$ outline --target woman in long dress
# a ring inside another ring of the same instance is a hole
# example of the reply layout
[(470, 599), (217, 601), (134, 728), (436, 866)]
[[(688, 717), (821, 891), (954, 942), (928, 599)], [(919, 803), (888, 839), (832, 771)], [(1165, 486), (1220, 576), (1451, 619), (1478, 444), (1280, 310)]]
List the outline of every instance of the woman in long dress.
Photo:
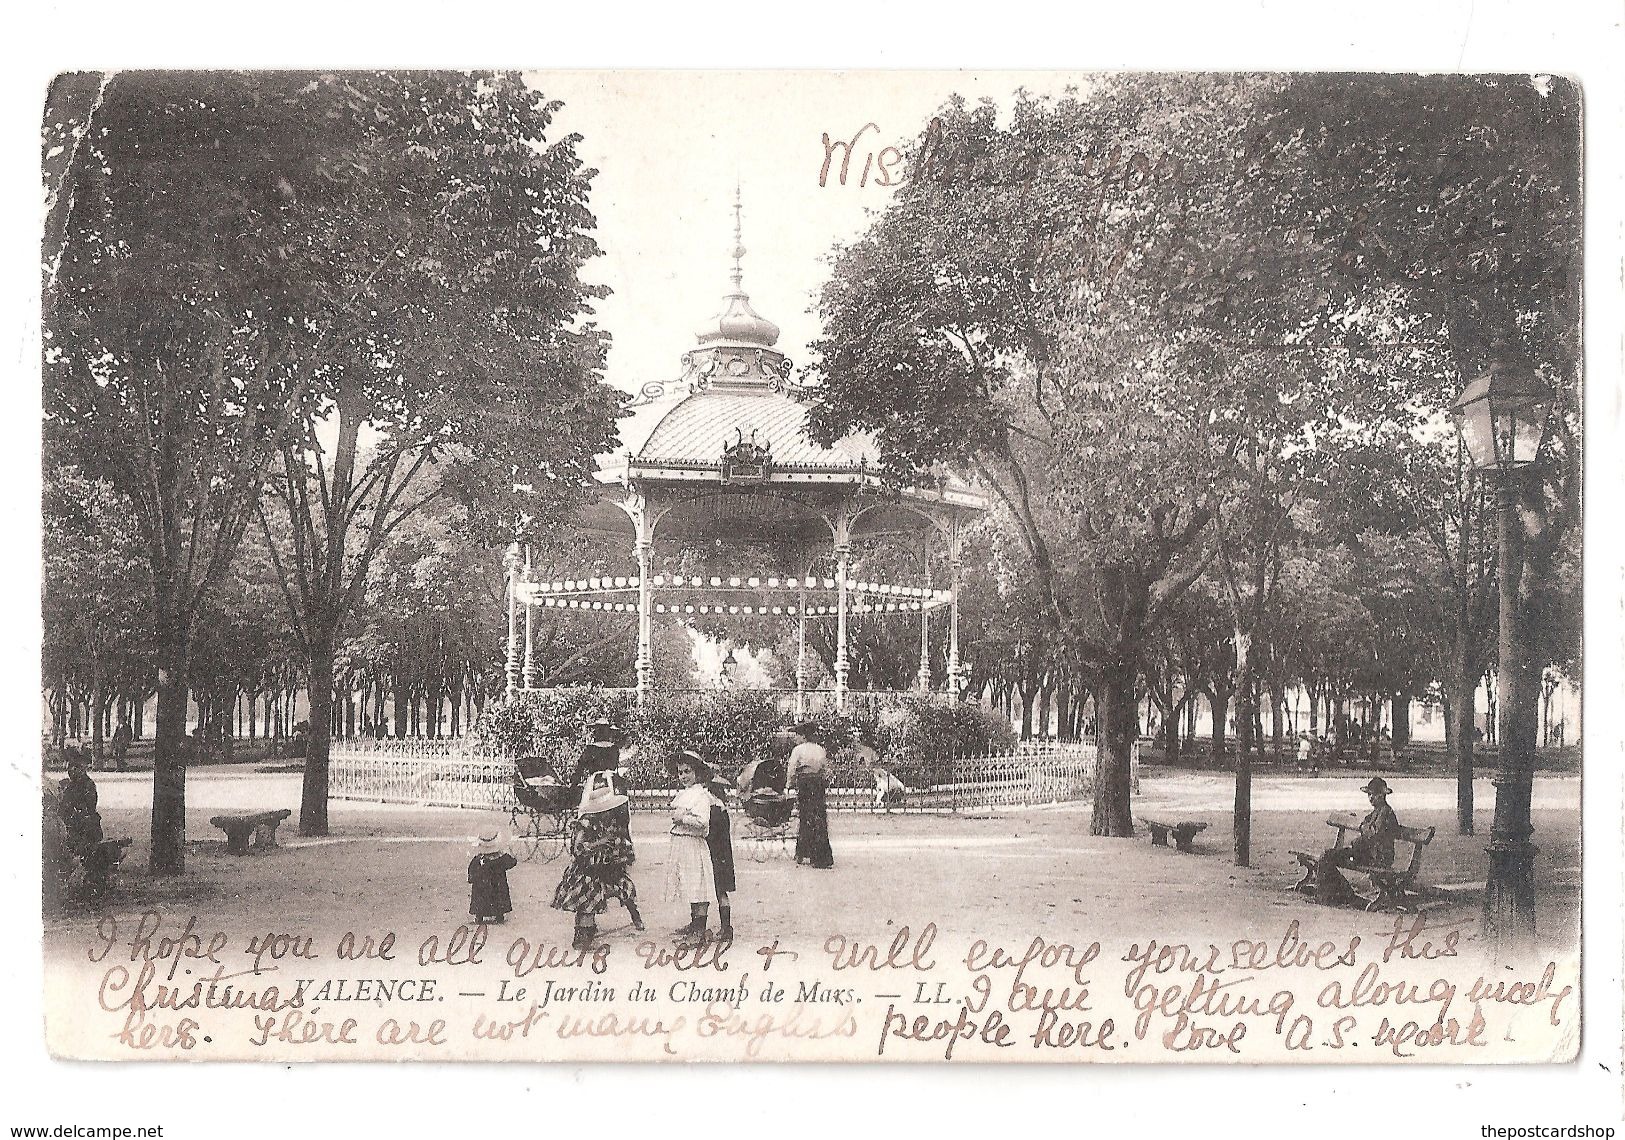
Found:
[(667, 895), (674, 901), (687, 901), (690, 906), (690, 922), (672, 932), (680, 939), (703, 939), (706, 935), (709, 909), (714, 887), (714, 875), (708, 842), (714, 798), (706, 786), (713, 778), (712, 769), (693, 751), (684, 751), (673, 761), (675, 776), (682, 786), (671, 805), (671, 835)]
[(830, 869), (834, 866), (828, 828), (827, 807), (827, 791), (832, 771), (827, 752), (817, 740), (816, 726), (803, 722), (789, 730), (794, 743), (787, 767), (787, 789), (794, 787), (797, 797), (799, 820), (795, 854), (797, 863), (820, 869)]

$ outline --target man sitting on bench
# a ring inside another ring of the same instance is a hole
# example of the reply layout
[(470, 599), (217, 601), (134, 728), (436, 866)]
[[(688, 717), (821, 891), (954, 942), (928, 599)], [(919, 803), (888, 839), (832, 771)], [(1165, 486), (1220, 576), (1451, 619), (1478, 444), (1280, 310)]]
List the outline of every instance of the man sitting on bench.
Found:
[[(1338, 868), (1356, 866), (1392, 866), (1395, 856), (1395, 841), (1400, 835), (1400, 825), (1394, 812), (1387, 802), (1391, 789), (1381, 777), (1375, 777), (1361, 788), (1372, 804), (1372, 811), (1361, 820), (1357, 837), (1346, 846), (1333, 847), (1314, 860), (1312, 868), (1316, 901), (1324, 905), (1348, 905), (1362, 901)], [(1307, 864), (1309, 856), (1299, 856)]]

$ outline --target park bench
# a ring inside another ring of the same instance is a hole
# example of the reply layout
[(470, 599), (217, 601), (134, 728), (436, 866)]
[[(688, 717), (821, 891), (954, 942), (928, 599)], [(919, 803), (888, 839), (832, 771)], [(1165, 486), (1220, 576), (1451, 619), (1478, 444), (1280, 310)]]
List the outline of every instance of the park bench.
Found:
[(1150, 830), (1153, 845), (1167, 847), (1169, 834), (1173, 836), (1177, 850), (1184, 853), (1193, 853), (1192, 843), (1195, 835), (1206, 829), (1208, 824), (1204, 822), (1186, 821), (1165, 821), (1142, 818), (1140, 822)]
[(276, 847), (276, 833), (278, 826), (293, 814), (289, 808), (280, 810), (256, 813), (219, 815), (211, 818), (210, 823), (224, 832), (227, 838), (227, 852), (236, 855), (245, 855), (249, 853), (251, 836), (253, 849), (262, 850)]
[[(1396, 843), (1408, 843), (1411, 849), (1409, 860), (1402, 865), (1398, 862), (1390, 866), (1354, 864), (1342, 869), (1368, 876), (1376, 895), (1367, 901), (1366, 911), (1386, 909), (1407, 912), (1413, 909), (1411, 899), (1415, 894), (1415, 884), (1422, 862), (1424, 850), (1436, 835), (1436, 828), (1413, 828), (1401, 826), (1395, 838)], [(1359, 824), (1352, 816), (1327, 818), (1327, 825), (1338, 829), (1334, 849), (1344, 847), (1349, 832), (1358, 832)], [(1312, 886), (1318, 857), (1305, 852), (1293, 851), (1305, 868), (1303, 878), (1291, 888), (1297, 892)]]

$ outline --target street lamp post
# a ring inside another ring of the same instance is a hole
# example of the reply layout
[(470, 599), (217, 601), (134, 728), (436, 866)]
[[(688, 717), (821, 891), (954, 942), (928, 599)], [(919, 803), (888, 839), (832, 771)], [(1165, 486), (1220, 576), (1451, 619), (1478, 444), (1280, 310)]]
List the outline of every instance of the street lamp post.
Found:
[(1473, 468), (1494, 479), (1497, 501), (1499, 610), (1498, 677), (1498, 733), (1500, 753), (1489, 854), (1490, 864), (1483, 906), (1483, 932), (1493, 945), (1498, 960), (1523, 956), (1533, 949), (1535, 930), (1531, 801), (1536, 724), (1527, 712), (1538, 700), (1540, 680), (1531, 652), (1520, 595), (1527, 535), (1520, 511), (1520, 494), (1535, 474), (1549, 424), (1554, 395), (1535, 375), (1494, 367), (1465, 387), (1451, 408)]

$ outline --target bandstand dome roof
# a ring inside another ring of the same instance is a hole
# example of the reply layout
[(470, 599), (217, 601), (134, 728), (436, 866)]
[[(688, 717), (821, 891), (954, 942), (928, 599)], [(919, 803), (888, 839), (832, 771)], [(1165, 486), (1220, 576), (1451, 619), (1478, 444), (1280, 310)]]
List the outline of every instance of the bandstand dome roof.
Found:
[[(871, 435), (854, 432), (828, 445), (815, 442), (808, 428), (812, 392), (792, 383), (792, 362), (776, 348), (780, 327), (755, 311), (743, 286), (740, 204), (736, 194), (731, 288), (724, 296), (721, 311), (697, 332), (697, 344), (681, 356), (681, 373), (674, 382), (650, 382), (632, 399), (618, 425), (618, 447), (599, 458), (597, 480), (608, 485), (633, 482), (729, 483), (729, 461), (743, 460), (759, 483), (880, 484), (882, 470), (879, 449)], [(932, 488), (905, 491), (910, 498), (926, 495), (947, 506), (983, 510), (987, 502), (958, 477), (945, 470)]]
[(728, 445), (735, 444), (740, 434), (770, 449), (775, 467), (805, 467), (857, 473), (860, 469), (879, 470), (879, 451), (871, 436), (852, 433), (827, 447), (814, 442), (808, 430), (809, 404), (766, 385), (753, 385), (749, 388), (683, 390), (638, 408), (621, 423), (621, 470), (629, 459), (639, 466), (701, 464), (715, 467)]

